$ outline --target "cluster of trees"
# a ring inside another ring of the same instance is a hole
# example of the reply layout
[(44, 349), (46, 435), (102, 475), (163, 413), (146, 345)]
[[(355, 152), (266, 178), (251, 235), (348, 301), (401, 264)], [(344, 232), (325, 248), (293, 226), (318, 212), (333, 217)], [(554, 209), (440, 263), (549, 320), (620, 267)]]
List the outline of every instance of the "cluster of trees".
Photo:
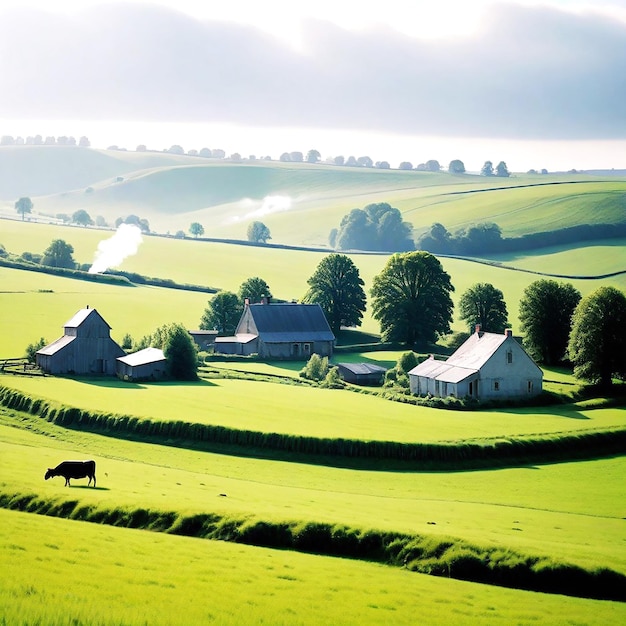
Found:
[(26, 139), (20, 136), (14, 137), (9, 135), (0, 136), (0, 146), (21, 145), (47, 145), (70, 146), (90, 147), (90, 140), (85, 136), (80, 137), (78, 141), (72, 136), (46, 136), (45, 138), (40, 135), (31, 136), (27, 136)]
[(506, 163), (504, 161), (500, 161), (494, 169), (492, 161), (486, 161), (481, 169), (481, 175), (485, 176), (508, 177), (510, 176)]
[(415, 247), (412, 237), (412, 226), (407, 222), (403, 221), (400, 211), (386, 203), (375, 203), (367, 205), (364, 209), (354, 209), (343, 217), (339, 229), (332, 229), (328, 239), (331, 247), (341, 250), (355, 249), (377, 251), (412, 251)]
[(235, 331), (243, 310), (245, 300), (248, 299), (250, 303), (260, 303), (263, 298), (272, 296), (269, 285), (261, 277), (252, 277), (247, 279), (241, 284), (237, 294), (226, 290), (218, 291), (209, 302), (203, 313), (200, 321), (199, 328), (205, 330), (216, 330), (222, 335), (232, 335)]
[(143, 233), (150, 233), (150, 227), (148, 219), (138, 217), (137, 215), (131, 214), (125, 217), (118, 217), (115, 222), (115, 227), (118, 228), (122, 223), (135, 225), (140, 228)]
[(417, 248), (439, 254), (472, 254), (478, 252), (486, 253), (500, 251), (502, 247), (502, 230), (496, 223), (487, 222), (472, 225), (466, 228), (459, 229), (452, 234), (440, 223), (433, 224), (429, 230), (418, 238)]
[[(568, 361), (573, 364), (575, 376), (609, 387), (613, 378), (626, 379), (626, 334), (623, 330), (626, 319), (626, 295), (613, 287), (602, 287), (584, 299), (572, 284), (542, 279), (529, 284), (520, 302), (520, 317), (525, 346), (537, 361), (550, 365)], [(412, 346), (426, 347), (449, 333), (453, 310), (452, 294), (454, 287), (438, 259), (428, 252), (417, 251), (393, 254), (383, 269), (374, 279), (370, 293), (372, 300), (372, 315), (380, 324), (382, 341), (400, 342)], [(308, 282), (309, 288), (303, 301), (320, 303), (335, 334), (342, 326), (359, 326), (366, 307), (364, 284), (351, 259), (336, 252), (323, 259)], [(462, 294), (459, 303), (460, 318), (467, 324), (468, 331), (472, 333), (477, 323), (485, 332), (502, 333), (508, 325), (508, 312), (502, 291), (488, 283), (476, 283)]]

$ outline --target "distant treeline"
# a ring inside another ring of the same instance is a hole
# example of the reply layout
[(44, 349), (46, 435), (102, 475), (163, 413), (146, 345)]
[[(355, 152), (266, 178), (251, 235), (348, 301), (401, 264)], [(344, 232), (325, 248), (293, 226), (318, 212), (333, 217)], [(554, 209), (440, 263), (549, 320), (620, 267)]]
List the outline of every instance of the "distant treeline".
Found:
[(434, 223), (429, 231), (418, 239), (417, 248), (436, 254), (465, 255), (479, 255), (518, 252), (588, 241), (626, 237), (626, 223), (614, 224), (587, 224), (574, 226), (552, 231), (548, 231), (507, 238), (502, 237), (501, 227), (494, 223), (481, 223), (450, 233), (441, 223)]

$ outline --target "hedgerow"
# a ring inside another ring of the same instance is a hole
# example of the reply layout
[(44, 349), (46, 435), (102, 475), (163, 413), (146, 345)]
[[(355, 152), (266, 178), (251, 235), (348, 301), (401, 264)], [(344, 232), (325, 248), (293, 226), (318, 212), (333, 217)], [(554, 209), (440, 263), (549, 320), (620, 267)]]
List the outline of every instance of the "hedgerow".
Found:
[(368, 464), (385, 461), (422, 469), (445, 469), (502, 466), (539, 459), (543, 461), (572, 459), (626, 452), (626, 428), (592, 430), (569, 434), (558, 433), (528, 437), (514, 437), (473, 441), (421, 443), (317, 437), (236, 429), (223, 426), (181, 421), (163, 421), (133, 416), (94, 412), (30, 397), (16, 390), (0, 386), (0, 404), (10, 409), (32, 414), (64, 427), (95, 432), (104, 432), (113, 436), (149, 440), (167, 444), (182, 443), (199, 449), (233, 448), (232, 453), (247, 453), (251, 450), (262, 450), (265, 455), (288, 455), (315, 457), (319, 463), (346, 463), (349, 459)]
[(139, 508), (106, 508), (82, 505), (76, 500), (59, 501), (42, 499), (34, 494), (0, 493), (0, 508), (128, 528), (149, 530), (199, 538), (227, 541), (251, 545), (378, 562), (422, 573), (515, 588), (605, 600), (626, 601), (626, 575), (607, 568), (589, 569), (541, 556), (527, 555), (501, 548), (476, 545), (456, 538), (406, 534), (309, 521), (269, 521), (260, 519), (231, 517), (210, 513), (183, 515), (173, 511), (162, 511)]

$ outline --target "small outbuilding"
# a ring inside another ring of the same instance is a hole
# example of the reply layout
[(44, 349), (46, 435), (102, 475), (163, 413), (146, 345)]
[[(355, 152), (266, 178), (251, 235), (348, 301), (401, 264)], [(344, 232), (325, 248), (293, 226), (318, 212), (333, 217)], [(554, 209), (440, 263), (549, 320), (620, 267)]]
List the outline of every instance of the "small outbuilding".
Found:
[(420, 396), (429, 395), (440, 397), (453, 396), (459, 398), (471, 397), (479, 400), (516, 399), (539, 395), (542, 391), (543, 372), (514, 337), (510, 328), (503, 334), (482, 332), (478, 326), (475, 332), (445, 361), (435, 360), (433, 355), (409, 371), (410, 392)]
[(64, 335), (55, 341), (39, 350), (35, 355), (37, 365), (45, 372), (51, 374), (94, 375), (115, 375), (116, 369), (116, 359), (126, 353), (110, 336), (111, 328), (96, 309), (87, 307), (76, 313), (64, 326)]
[(215, 342), (215, 353), (243, 355), (257, 354), (262, 358), (307, 360), (314, 352), (320, 356), (332, 356), (335, 342), (335, 337), (319, 304), (281, 303), (271, 303), (268, 297), (261, 303), (251, 304), (247, 302), (233, 337), (216, 337)]
[(383, 384), (385, 375), (387, 368), (370, 363), (344, 363), (337, 363), (340, 376), (347, 382), (359, 385), (370, 385), (375, 386)]
[(216, 338), (218, 334), (218, 330), (188, 330), (189, 333), (200, 351), (209, 352), (213, 350)]
[(149, 347), (144, 349), (117, 359), (116, 368), (117, 375), (120, 379), (129, 381), (158, 380), (164, 378), (167, 373), (167, 360), (162, 350), (153, 347)]

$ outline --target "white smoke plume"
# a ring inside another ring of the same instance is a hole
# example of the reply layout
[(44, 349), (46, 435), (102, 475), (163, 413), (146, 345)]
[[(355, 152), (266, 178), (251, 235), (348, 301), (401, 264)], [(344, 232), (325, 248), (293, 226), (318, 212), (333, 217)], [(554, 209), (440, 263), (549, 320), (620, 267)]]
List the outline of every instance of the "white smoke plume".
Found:
[[(259, 206), (253, 210), (246, 213), (242, 216), (233, 216), (230, 220), (234, 222), (245, 221), (252, 219), (263, 217), (270, 214), (287, 211), (291, 209), (292, 205), (292, 199), (288, 196), (274, 195), (264, 197)], [(247, 198), (241, 201), (240, 205), (244, 207), (253, 207), (257, 202)]]
[(101, 273), (110, 268), (118, 267), (127, 257), (136, 254), (140, 245), (143, 241), (140, 227), (133, 224), (121, 223), (115, 234), (109, 238), (100, 242), (94, 255), (94, 261), (88, 273)]

